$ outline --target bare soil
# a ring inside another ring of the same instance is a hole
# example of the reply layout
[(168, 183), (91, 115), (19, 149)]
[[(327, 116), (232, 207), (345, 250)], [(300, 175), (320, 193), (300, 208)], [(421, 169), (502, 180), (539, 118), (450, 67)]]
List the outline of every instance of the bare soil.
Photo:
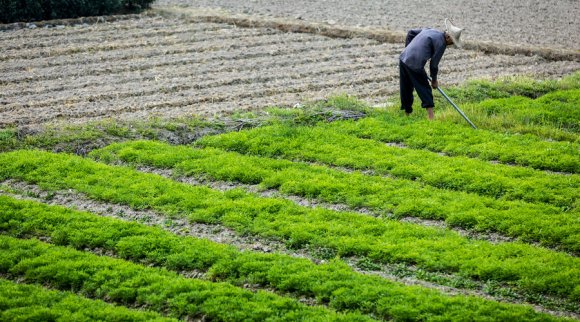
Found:
[[(0, 127), (54, 123), (80, 123), (102, 119), (141, 120), (151, 117), (171, 118), (187, 116), (217, 117), (237, 111), (258, 110), (268, 106), (292, 106), (305, 101), (322, 99), (334, 94), (352, 94), (373, 104), (379, 104), (398, 91), (398, 56), (403, 47), (401, 43), (390, 43), (361, 37), (347, 38), (332, 38), (310, 33), (291, 33), (268, 27), (242, 28), (232, 24), (204, 22), (170, 16), (165, 17), (148, 14), (108, 22), (54, 27), (11, 29), (0, 32), (0, 45), (3, 49), (0, 55)], [(442, 86), (456, 85), (473, 78), (492, 78), (511, 75), (527, 75), (535, 77), (559, 77), (580, 69), (580, 60), (552, 60), (536, 56), (488, 54), (475, 50), (460, 50), (448, 49), (440, 66), (440, 82)]]
[(580, 6), (577, 0), (516, 0), (512, 1), (490, 0), (474, 1), (470, 0), (444, 1), (409, 0), (405, 1), (381, 0), (366, 0), (362, 2), (355, 0), (297, 0), (293, 1), (275, 0), (156, 0), (155, 5), (159, 7), (166, 6), (175, 6), (218, 9), (228, 12), (273, 17), (282, 17), (300, 19), (306, 21), (352, 26), (368, 26), (385, 28), (390, 30), (404, 32), (412, 28), (425, 27), (444, 29), (444, 18), (451, 18), (457, 26), (467, 28), (462, 36), (468, 41), (487, 41), (506, 44), (527, 45), (538, 47), (575, 49), (580, 50)]

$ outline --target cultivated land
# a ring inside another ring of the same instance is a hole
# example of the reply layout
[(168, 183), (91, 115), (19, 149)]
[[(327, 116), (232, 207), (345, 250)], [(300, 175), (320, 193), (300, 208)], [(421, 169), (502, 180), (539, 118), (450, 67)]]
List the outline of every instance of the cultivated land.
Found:
[[(411, 117), (401, 116), (397, 101), (397, 57), (402, 48), (400, 29), (384, 30), (320, 23), (332, 19), (345, 23), (338, 15), (349, 1), (304, 2), (289, 12), (285, 2), (235, 1), (212, 1), (221, 11), (194, 8), (211, 5), (200, 1), (175, 9), (176, 1), (158, 3), (155, 12), (136, 16), (119, 16), (84, 25), (81, 21), (39, 22), (37, 29), (7, 27), (0, 34), (0, 274), (0, 321), (28, 320), (343, 321), (399, 320), (452, 321), (563, 321), (580, 319), (580, 133), (580, 62), (577, 50), (558, 47), (538, 50), (523, 46), (489, 46), (472, 42), (467, 50), (448, 50), (441, 69), (446, 89), (480, 129), (474, 130), (436, 94), (436, 121), (428, 122), (419, 106)], [(373, 24), (371, 8), (377, 8), (378, 0), (352, 17)], [(523, 15), (530, 6), (519, 2)], [(478, 79), (513, 76), (493, 81)]]
[(159, 7), (170, 6), (217, 9), (233, 13), (241, 13), (271, 17), (284, 17), (316, 22), (324, 22), (341, 25), (378, 26), (396, 31), (405, 31), (412, 28), (423, 27), (444, 28), (444, 18), (451, 18), (459, 27), (467, 27), (464, 40), (473, 40), (564, 49), (580, 49), (579, 34), (571, 31), (580, 29), (580, 7), (575, 0), (522, 0), (506, 2), (494, 0), (484, 0), (480, 1), (462, 0), (450, 2), (417, 0), (399, 1), (367, 0), (362, 3), (356, 0), (321, 0), (317, 1), (303, 0), (290, 1), (278, 0), (251, 0), (247, 1), (225, 0), (158, 0), (154, 5)]
[[(139, 120), (154, 115), (165, 117), (196, 116), (213, 116), (234, 111), (255, 110), (268, 106), (293, 106), (306, 100), (322, 99), (330, 94), (348, 93), (377, 105), (398, 90), (398, 56), (403, 47), (401, 43), (386, 43), (364, 38), (343, 39), (305, 33), (289, 33), (269, 28), (241, 28), (221, 23), (196, 23), (174, 18), (144, 17), (87, 26), (69, 26), (62, 29), (27, 29), (2, 32), (0, 38), (3, 50), (0, 56), (0, 126), (33, 125), (57, 121), (78, 123), (105, 118)], [(478, 51), (449, 49), (441, 65), (442, 82), (447, 85), (460, 84), (468, 79), (527, 74), (546, 77), (557, 77), (580, 69), (580, 61), (552, 61), (536, 56), (482, 54)]]

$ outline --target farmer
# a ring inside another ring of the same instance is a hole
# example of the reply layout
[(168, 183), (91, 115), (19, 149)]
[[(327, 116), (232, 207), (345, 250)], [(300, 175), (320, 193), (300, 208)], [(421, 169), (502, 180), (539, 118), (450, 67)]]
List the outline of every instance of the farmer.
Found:
[[(414, 88), (422, 102), (422, 107), (426, 109), (428, 113), (428, 117), (431, 121), (434, 118), (433, 111), (434, 104), (432, 90), (438, 88), (437, 76), (439, 63), (447, 46), (453, 45), (457, 48), (461, 47), (460, 37), (462, 30), (449, 22), (445, 19), (446, 32), (442, 32), (431, 28), (409, 30), (406, 37), (405, 48), (400, 56), (399, 68), (400, 70), (400, 86), (401, 108), (408, 115), (412, 114), (413, 94)], [(424, 69), (425, 63), (430, 60), (431, 87), (429, 83), (428, 77)]]

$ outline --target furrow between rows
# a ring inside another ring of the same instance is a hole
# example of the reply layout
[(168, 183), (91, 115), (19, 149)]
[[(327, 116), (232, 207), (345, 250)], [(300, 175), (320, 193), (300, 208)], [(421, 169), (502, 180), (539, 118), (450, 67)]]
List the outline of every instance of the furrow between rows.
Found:
[[(26, 100), (20, 103), (4, 105), (0, 110), (9, 111), (24, 105), (28, 108), (33, 108), (41, 106), (58, 105), (65, 104), (69, 105), (85, 101), (91, 102), (105, 100), (139, 96), (150, 96), (161, 92), (178, 94), (191, 88), (202, 89), (206, 88), (204, 85), (196, 83), (198, 79), (181, 78), (177, 84), (174, 79), (169, 86), (158, 84), (156, 80), (150, 89), (146, 86), (140, 86), (139, 91), (134, 91), (134, 87), (130, 82), (127, 86), (131, 87), (129, 91), (124, 93), (122, 87), (115, 86), (115, 94), (109, 94), (112, 88), (106, 87), (99, 90), (105, 93), (100, 95), (89, 87), (86, 91), (91, 95), (87, 96), (83, 96), (82, 92), (75, 92), (73, 97), (66, 97), (58, 99), (52, 99), (42, 102), (30, 102)], [(242, 70), (227, 74), (221, 74), (216, 71), (215, 75), (209, 74), (218, 79), (224, 78), (226, 81), (217, 82), (224, 85), (209, 85), (212, 87), (242, 83), (264, 83), (272, 80), (301, 78), (303, 81), (307, 82), (311, 75), (317, 75), (328, 74), (329, 77), (336, 72), (330, 71), (320, 70), (320, 66), (324, 66), (323, 62), (316, 62), (318, 69), (304, 74), (294, 72), (284, 75), (284, 69), (281, 70), (282, 76), (277, 73), (267, 77), (259, 76), (262, 74), (268, 74), (268, 69), (261, 70), (258, 76), (254, 74), (244, 78), (236, 78)], [(360, 69), (374, 69), (385, 70), (393, 65), (386, 64), (375, 61), (373, 65), (372, 61), (361, 63), (347, 67), (335, 68), (335, 71), (353, 72), (353, 77), (356, 77), (356, 71)], [(481, 62), (473, 68), (491, 68), (488, 62)], [(337, 61), (331, 60), (325, 63), (332, 66)], [(300, 66), (290, 65), (290, 69), (300, 68)], [(207, 75), (205, 71), (198, 74)], [(381, 61), (382, 57), (374, 57)], [(451, 68), (447, 71), (453, 73)], [(208, 73), (212, 68), (207, 69)]]
[[(326, 76), (323, 83), (295, 86), (293, 81), (273, 84), (246, 84), (247, 86), (232, 85), (234, 86), (215, 87), (221, 91), (235, 94), (223, 95), (215, 95), (212, 91), (204, 93), (197, 90), (165, 93), (160, 93), (158, 97), (152, 99), (157, 100), (161, 97), (168, 96), (163, 103), (151, 103), (151, 99), (147, 96), (130, 99), (125, 103), (121, 100), (115, 101), (115, 105), (112, 110), (106, 107), (102, 102), (98, 104), (90, 102), (68, 106), (57, 107), (43, 111), (37, 109), (38, 113), (30, 118), (23, 118), (19, 121), (23, 124), (38, 121), (46, 121), (60, 117), (69, 116), (76, 118), (100, 118), (110, 116), (112, 112), (119, 113), (146, 111), (157, 113), (162, 110), (173, 109), (180, 106), (191, 111), (190, 105), (195, 111), (195, 105), (216, 103), (244, 99), (244, 101), (235, 105), (251, 108), (253, 103), (251, 99), (261, 96), (273, 96), (288, 93), (307, 93), (309, 97), (324, 97), (329, 93), (319, 93), (328, 87), (334, 90), (339, 88), (348, 90), (351, 86), (373, 83), (386, 82), (394, 80), (392, 76), (385, 76), (381, 70), (372, 70), (367, 73), (352, 74), (347, 76), (354, 80), (346, 82), (340, 74)], [(190, 99), (182, 100), (175, 100), (176, 95), (190, 97)], [(378, 90), (372, 90), (378, 94), (382, 94), (380, 87), (389, 85), (377, 84)], [(5, 120), (5, 124), (13, 124), (9, 116)], [(225, 108), (221, 108), (216, 112), (221, 112)], [(24, 111), (25, 106), (18, 108)], [(98, 106), (99, 111), (93, 111)], [(258, 107), (254, 104), (253, 108)]]
[[(328, 50), (355, 48), (362, 46), (356, 43), (347, 43), (322, 39), (314, 41), (305, 41), (307, 45), (301, 42), (295, 42), (281, 46), (284, 42), (280, 40), (274, 40), (267, 42), (248, 44), (237, 48), (242, 50), (232, 50), (226, 45), (197, 48), (160, 48), (149, 53), (142, 51), (138, 54), (142, 59), (134, 59), (132, 55), (118, 58), (110, 57), (106, 55), (92, 62), (86, 62), (81, 56), (78, 62), (67, 67), (54, 66), (47, 68), (41, 68), (38, 72), (34, 69), (24, 74), (17, 72), (6, 73), (0, 81), (0, 86), (10, 85), (26, 81), (33, 82), (83, 77), (85, 75), (98, 76), (130, 71), (145, 70), (155, 67), (177, 65), (177, 64), (186, 65), (192, 62), (246, 59), (254, 57), (276, 56), (293, 53), (306, 52), (324, 49)], [(193, 53), (197, 57), (186, 57)], [(241, 42), (232, 46), (242, 46)], [(160, 61), (153, 61), (156, 56)], [(114, 64), (110, 65), (113, 59)]]
[[(342, 86), (353, 86), (373, 82), (377, 83), (391, 80), (396, 76), (386, 74), (381, 70), (373, 70), (372, 75), (364, 74), (364, 70), (359, 72), (363, 74), (354, 80), (348, 78), (353, 76), (351, 71), (333, 74), (332, 80), (328, 74), (323, 83), (305, 83), (304, 79), (289, 80), (276, 80), (269, 83), (245, 84), (234, 84), (217, 87), (189, 90), (145, 96), (139, 96), (112, 100), (106, 103), (102, 102), (83, 102), (76, 104), (35, 108), (28, 112), (28, 108), (24, 105), (5, 108), (0, 113), (3, 125), (13, 124), (14, 112), (21, 111), (29, 116), (18, 115), (18, 124), (25, 124), (40, 122), (44, 122), (64, 117), (68, 119), (80, 118), (111, 117), (126, 112), (148, 111), (154, 113), (169, 108), (230, 101), (236, 101), (242, 99), (268, 97), (287, 93), (318, 92), (330, 88), (336, 89)], [(234, 94), (216, 94), (216, 92), (232, 93)], [(247, 106), (248, 101), (241, 103)], [(175, 97), (184, 97), (179, 100)]]
[(180, 79), (200, 74), (213, 74), (222, 72), (245, 71), (255, 71), (255, 65), (265, 69), (293, 66), (299, 71), (303, 65), (315, 63), (327, 63), (331, 61), (337, 64), (342, 63), (354, 62), (359, 63), (365, 61), (371, 62), (380, 57), (383, 61), (387, 61), (385, 49), (378, 46), (374, 48), (360, 47), (351, 47), (334, 52), (324, 51), (306, 51), (297, 60), (296, 53), (279, 53), (279, 55), (247, 56), (236, 57), (226, 60), (204, 60), (198, 59), (194, 61), (189, 59), (185, 62), (165, 63), (161, 66), (139, 66), (138, 70), (133, 70), (96, 76), (87, 75), (71, 83), (37, 82), (27, 84), (29, 88), (18, 87), (14, 89), (7, 87), (3, 91), (3, 96), (5, 101), (14, 96), (25, 101), (27, 96), (36, 98), (48, 95), (52, 92), (64, 92), (78, 89), (97, 88), (108, 85), (131, 84), (150, 81), (165, 82), (176, 79)]
[[(253, 236), (242, 236), (218, 224), (207, 225), (191, 222), (177, 218), (172, 218), (147, 210), (135, 210), (126, 206), (91, 200), (81, 194), (69, 191), (47, 192), (36, 186), (14, 181), (7, 181), (0, 184), (3, 189), (7, 188), (13, 192), (0, 192), (0, 194), (21, 200), (29, 200), (55, 206), (63, 206), (76, 211), (86, 211), (100, 216), (128, 221), (138, 222), (148, 226), (160, 228), (177, 236), (207, 239), (217, 243), (231, 245), (240, 250), (267, 254), (273, 252), (296, 258), (303, 258), (319, 265), (325, 265), (328, 261), (321, 258), (326, 258), (323, 249), (305, 248), (289, 249), (282, 243)], [(385, 264), (381, 265), (366, 263), (364, 258), (350, 257), (342, 259), (351, 269), (359, 274), (379, 276), (384, 279), (410, 286), (419, 286), (435, 290), (448, 295), (469, 295), (496, 301), (525, 304), (533, 300), (508, 288), (503, 289), (498, 285), (491, 287), (483, 283), (472, 281), (468, 282), (457, 276), (435, 273), (427, 274), (417, 267)], [(553, 298), (543, 296), (534, 300), (544, 304), (535, 306), (536, 311), (545, 312), (555, 315), (576, 316), (575, 313), (565, 311), (565, 303)], [(185, 276), (191, 276), (192, 271), (196, 273), (195, 277), (207, 275), (206, 270), (190, 269), (179, 272)], [(321, 304), (314, 299), (301, 296), (299, 301), (313, 304)], [(212, 182), (211, 186), (220, 185), (222, 189), (230, 189), (232, 186)], [(280, 295), (285, 295), (274, 287), (268, 291), (276, 292)], [(264, 289), (267, 285), (256, 285), (257, 289)], [(491, 293), (503, 293), (505, 296), (495, 296)], [(460, 285), (459, 288), (450, 285)], [(111, 253), (106, 250), (102, 253)]]
[[(122, 60), (136, 60), (140, 59), (145, 63), (156, 58), (163, 59), (163, 62), (175, 60), (192, 59), (191, 57), (183, 57), (179, 55), (195, 53), (203, 54), (204, 52), (199, 50), (173, 46), (173, 47), (156, 48), (147, 51), (130, 49), (128, 50), (116, 50), (104, 52), (97, 52), (88, 57), (82, 54), (75, 54), (68, 56), (51, 57), (51, 59), (41, 58), (22, 60), (13, 62), (3, 70), (9, 71), (12, 70), (16, 71), (68, 65), (75, 61), (82, 61), (86, 64), (93, 64), (101, 62), (104, 60), (115, 60), (115, 64)], [(326, 45), (320, 47), (325, 48), (330, 44), (337, 47), (346, 44), (357, 44), (361, 46), (380, 46), (392, 50), (398, 49), (400, 45), (384, 44), (379, 44), (373, 41), (363, 39), (351, 40), (347, 42), (342, 40), (330, 39), (322, 37), (315, 37), (307, 41), (301, 41), (305, 44), (302, 49), (306, 51), (316, 48), (319, 43)], [(222, 59), (229, 57), (230, 52), (223, 49), (218, 48), (204, 59), (209, 60), (225, 55)], [(293, 42), (284, 43), (284, 47), (293, 47)], [(255, 46), (251, 44), (247, 44), (247, 49), (251, 50)], [(277, 44), (281, 42), (267, 42), (266, 45)], [(267, 51), (273, 53), (277, 52), (274, 48)], [(241, 52), (235, 52), (239, 56)]]
[[(501, 63), (512, 66), (521, 64), (525, 64), (526, 62), (515, 60), (517, 61), (509, 61), (509, 60), (504, 63)], [(18, 93), (20, 98), (21, 96), (22, 98), (23, 93), (22, 89), (15, 89), (11, 91), (15, 94)], [(175, 73), (171, 71), (171, 69), (168, 70), (170, 71), (163, 71), (164, 73), (168, 73), (172, 74), (173, 77)], [(289, 61), (284, 63), (282, 61), (281, 64), (282, 66), (286, 65), (292, 62)], [(395, 54), (394, 52), (388, 53), (390, 52), (384, 52), (385, 56), (389, 55), (390, 54)], [(473, 67), (471, 67), (477, 70), (484, 69), (477, 66)], [(60, 74), (55, 74), (61, 77), (66, 77), (66, 74), (62, 76), (62, 70)], [(77, 82), (81, 81), (85, 78), (81, 76), (81, 79), (76, 79)], [(58, 90), (63, 90), (62, 86), (58, 87), (57, 86)], [(207, 68), (207, 72), (212, 71), (211, 68)], [(366, 52), (360, 55), (362, 56), (366, 56)], [(5, 93), (8, 94), (4, 97), (10, 97), (9, 93)], [(253, 68), (253, 66), (254, 65), (246, 67), (247, 68)], [(39, 81), (44, 81), (44, 79), (36, 79)], [(300, 64), (300, 60), (298, 63), (297, 61), (297, 66), (301, 65)], [(157, 81), (157, 75), (153, 78)], [(32, 84), (28, 85), (29, 84), (22, 84), (25, 85), (32, 86)], [(97, 77), (97, 76), (93, 76), (92, 76), (90, 72), (89, 73), (92, 77)], [(219, 68), (218, 70), (215, 70), (215, 72), (219, 72)], [(87, 82), (84, 82), (84, 83), (86, 87)], [(77, 92), (74, 96), (78, 96)], [(374, 54), (380, 54), (376, 52), (375, 52)], [(276, 63), (271, 63), (271, 65), (275, 64)], [(142, 66), (141, 68), (139, 68), (141, 73), (141, 71)], [(102, 77), (103, 75), (98, 76), (99, 77)], [(125, 81), (122, 78), (121, 81)], [(24, 90), (24, 94), (25, 92), (26, 94), (26, 90)], [(81, 87), (83, 86), (81, 82)], [(326, 57), (330, 57), (332, 56), (328, 56)], [(47, 73), (45, 74), (49, 74), (51, 73)], [(311, 54), (313, 53), (308, 52)], [(481, 63), (481, 61), (478, 62)], [(242, 70), (244, 70), (243, 67)], [(75, 72), (78, 73), (78, 71)], [(205, 72), (202, 73), (205, 74)], [(132, 80), (135, 81), (135, 79)], [(267, 60), (267, 55), (266, 58)], [(5, 103), (6, 105), (6, 100)]]
[[(165, 26), (161, 28), (152, 27), (127, 30), (123, 32), (119, 32), (119, 30), (110, 30), (110, 32), (103, 32), (75, 35), (68, 34), (64, 36), (53, 39), (52, 37), (42, 38), (36, 41), (30, 41), (29, 37), (18, 38), (18, 41), (11, 40), (5, 48), (7, 54), (20, 51), (37, 50), (41, 50), (48, 47), (58, 47), (70, 45), (80, 45), (86, 43), (94, 44), (106, 41), (123, 41), (134, 38), (163, 38), (174, 37), (196, 39), (199, 33), (217, 34), (220, 35), (226, 32), (239, 32), (231, 26), (206, 23), (192, 25), (183, 24), (172, 26)], [(0, 43), (5, 41), (0, 38)]]
[[(64, 28), (60, 29), (56, 28), (19, 29), (0, 32), (0, 41), (15, 40), (25, 37), (32, 40), (43, 39), (54, 37), (56, 38), (60, 37), (73, 36), (80, 34), (84, 34), (100, 32), (121, 32), (141, 28), (155, 28), (170, 27), (183, 24), (183, 20), (179, 19), (167, 19), (160, 16), (148, 16), (142, 15), (137, 18), (126, 19), (103, 23), (99, 22), (87, 25), (89, 27), (73, 26), (67, 26), (63, 24)], [(224, 24), (220, 24), (227, 28), (229, 26), (233, 27), (232, 25)], [(199, 22), (202, 24), (217, 24), (215, 23)]]
[(229, 66), (225, 71), (217, 70), (212, 66), (205, 66), (194, 72), (177, 79), (171, 79), (166, 82), (155, 79), (137, 84), (130, 82), (125, 82), (121, 84), (102, 85), (97, 88), (88, 87), (76, 90), (72, 93), (68, 92), (47, 93), (48, 99), (42, 100), (42, 97), (35, 96), (33, 101), (28, 95), (20, 97), (12, 103), (0, 108), (0, 111), (11, 109), (11, 104), (26, 105), (28, 109), (46, 106), (57, 106), (65, 104), (75, 104), (88, 101), (93, 102), (122, 99), (130, 97), (155, 95), (159, 93), (174, 93), (178, 94), (183, 91), (194, 89), (198, 90), (237, 84), (247, 84), (266, 83), (274, 81), (299, 79), (306, 80), (320, 76), (374, 69), (385, 70), (393, 65), (385, 62), (384, 58), (380, 56), (360, 62), (350, 60), (342, 61), (335, 59), (308, 61), (303, 64), (297, 63), (280, 64), (276, 63), (262, 65), (258, 71), (251, 67), (237, 69)]
[(11, 60), (16, 60), (64, 56), (69, 56), (73, 54), (91, 54), (97, 52), (106, 52), (130, 49), (140, 51), (145, 48), (152, 47), (187, 46), (192, 46), (195, 48), (203, 48), (205, 42), (216, 43), (221, 39), (226, 48), (232, 49), (243, 45), (235, 45), (229, 42), (224, 41), (228, 39), (239, 39), (242, 43), (260, 41), (260, 39), (268, 37), (279, 36), (279, 42), (292, 41), (292, 39), (285, 39), (290, 36), (283, 36), (279, 32), (275, 31), (247, 29), (231, 34), (229, 29), (205, 33), (204, 37), (189, 39), (170, 39), (162, 38), (158, 39), (154, 37), (149, 39), (137, 38), (122, 39), (118, 41), (109, 42), (107, 41), (96, 43), (74, 46), (69, 46), (62, 48), (57, 47), (48, 49), (40, 48), (37, 50), (15, 50), (3, 52), (0, 57), (0, 61), (5, 63)]

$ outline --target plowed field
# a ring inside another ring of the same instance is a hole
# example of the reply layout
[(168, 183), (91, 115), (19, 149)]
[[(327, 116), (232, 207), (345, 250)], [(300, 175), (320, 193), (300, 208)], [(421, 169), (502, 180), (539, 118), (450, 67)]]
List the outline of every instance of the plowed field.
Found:
[[(398, 56), (403, 47), (401, 43), (385, 43), (363, 38), (341, 39), (305, 33), (289, 33), (267, 28), (238, 28), (231, 24), (191, 22), (182, 19), (145, 16), (141, 18), (89, 25), (73, 25), (64, 27), (9, 30), (0, 33), (0, 44), (3, 49), (0, 55), (0, 126), (30, 125), (56, 121), (79, 123), (102, 118), (127, 119), (141, 119), (152, 116), (167, 118), (196, 115), (210, 116), (242, 110), (260, 109), (266, 106), (292, 106), (305, 100), (321, 99), (331, 94), (348, 93), (373, 103), (380, 103), (398, 90)], [(558, 76), (580, 69), (580, 62), (546, 60), (537, 56), (490, 55), (475, 51), (448, 49), (441, 66), (441, 85), (459, 84), (467, 79), (519, 74)]]

